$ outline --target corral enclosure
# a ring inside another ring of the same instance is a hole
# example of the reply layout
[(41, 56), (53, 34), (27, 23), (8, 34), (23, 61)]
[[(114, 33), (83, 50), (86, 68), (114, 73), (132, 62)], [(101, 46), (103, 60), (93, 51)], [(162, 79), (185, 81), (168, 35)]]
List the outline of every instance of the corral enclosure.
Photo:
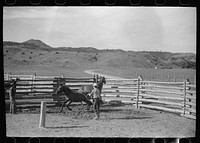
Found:
[[(148, 81), (146, 80), (141, 78), (129, 79), (106, 79), (106, 83), (103, 87), (102, 92), (102, 96), (104, 101), (115, 101), (119, 102), (132, 103), (134, 107), (138, 108), (142, 107), (176, 113), (189, 118), (196, 119), (196, 86), (192, 84), (185, 80), (181, 82), (170, 82)], [(17, 82), (17, 93), (16, 97), (17, 101), (17, 106), (26, 108), (27, 107), (39, 107), (42, 100), (47, 100), (47, 104), (50, 106), (55, 106), (58, 101), (63, 100), (63, 98), (56, 99), (56, 101), (53, 101), (54, 97), (52, 95), (55, 91), (59, 83), (63, 82), (71, 88), (77, 90), (82, 85), (87, 85), (91, 84), (95, 81), (95, 77), (71, 78), (73, 77), (67, 78), (63, 76), (48, 76), (48, 77), (32, 75), (5, 75), (5, 81), (8, 81), (13, 78), (20, 77), (20, 81)], [(5, 98), (8, 99), (8, 96)]]

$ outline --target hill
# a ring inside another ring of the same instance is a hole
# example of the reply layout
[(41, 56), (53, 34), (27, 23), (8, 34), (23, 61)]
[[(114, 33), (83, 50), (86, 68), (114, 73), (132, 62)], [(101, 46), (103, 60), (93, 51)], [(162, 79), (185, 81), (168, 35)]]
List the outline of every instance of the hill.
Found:
[(120, 49), (114, 50), (107, 49), (101, 50), (91, 47), (79, 47), (75, 48), (71, 47), (60, 47), (54, 48), (50, 46), (39, 40), (32, 39), (21, 43), (6, 41), (3, 42), (4, 62), (4, 68), (8, 68), (13, 67), (11, 68), (22, 67), (40, 67), (38, 66), (71, 68), (82, 67), (86, 68), (101, 67), (107, 67), (124, 68), (128, 67), (151, 68), (155, 68), (155, 67), (164, 69), (179, 68), (191, 68), (196, 69), (196, 54), (190, 53), (172, 53), (168, 52), (146, 51), (142, 51), (138, 52), (132, 51), (125, 51)]
[(42, 50), (52, 50), (52, 47), (51, 47), (40, 40), (38, 40), (30, 39), (30, 40), (23, 42), (22, 44), (26, 49), (26, 47), (29, 48), (36, 48), (37, 49), (38, 48)]

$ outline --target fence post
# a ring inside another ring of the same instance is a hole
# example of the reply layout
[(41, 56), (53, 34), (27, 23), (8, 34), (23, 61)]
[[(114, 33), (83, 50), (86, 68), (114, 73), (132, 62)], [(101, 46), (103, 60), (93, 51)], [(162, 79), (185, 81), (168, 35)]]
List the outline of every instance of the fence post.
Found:
[(16, 102), (15, 98), (16, 94), (16, 86), (17, 78), (16, 80), (12, 80), (11, 83), (11, 87), (9, 89), (9, 93), (10, 107), (10, 113), (12, 114), (16, 114)]
[(184, 95), (183, 108), (183, 116), (185, 116), (186, 104), (186, 88), (187, 80), (184, 80), (184, 91), (183, 89)]
[(137, 93), (136, 106), (136, 108), (138, 108), (139, 96), (139, 91), (140, 93), (139, 87), (140, 89), (140, 84), (141, 76), (139, 76), (138, 78), (138, 82), (137, 86), (138, 84)]
[(8, 74), (8, 80), (11, 80), (12, 78), (12, 73)]
[(174, 82), (176, 82), (176, 75), (174, 73)]
[(98, 81), (98, 75), (94, 75), (94, 83), (97, 83)]
[[(36, 73), (34, 73), (34, 75), (32, 77), (31, 90), (32, 93), (33, 91), (34, 87), (33, 83), (34, 85), (34, 81), (32, 81), (36, 79)], [(33, 92), (32, 95), (34, 95)]]
[(168, 82), (170, 82), (170, 76), (168, 72)]
[(93, 83), (95, 83), (95, 75), (93, 75)]
[(61, 78), (59, 79), (62, 81), (60, 81), (62, 85), (65, 85), (65, 78), (63, 74), (61, 74)]
[(46, 102), (45, 101), (41, 101), (40, 115), (39, 127), (42, 128), (40, 127), (45, 127), (46, 113)]

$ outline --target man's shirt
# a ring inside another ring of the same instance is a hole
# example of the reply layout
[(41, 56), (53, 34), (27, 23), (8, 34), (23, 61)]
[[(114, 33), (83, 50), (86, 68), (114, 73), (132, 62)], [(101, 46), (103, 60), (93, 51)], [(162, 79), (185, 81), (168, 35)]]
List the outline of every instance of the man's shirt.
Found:
[(100, 92), (98, 88), (93, 88), (95, 89), (91, 92), (90, 96), (93, 96), (93, 98), (102, 98), (100, 96)]

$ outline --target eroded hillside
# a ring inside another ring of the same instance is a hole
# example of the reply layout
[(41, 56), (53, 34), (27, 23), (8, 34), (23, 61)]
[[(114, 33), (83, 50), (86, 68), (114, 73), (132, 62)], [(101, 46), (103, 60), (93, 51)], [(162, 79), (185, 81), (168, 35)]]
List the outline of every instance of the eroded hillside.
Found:
[(196, 55), (192, 53), (181, 53), (159, 52), (150, 52), (146, 51), (138, 52), (133, 51), (113, 50), (99, 50), (92, 47), (80, 47), (76, 48), (68, 47), (62, 47), (54, 48), (46, 44), (39, 40), (34, 40), (32, 39), (22, 43), (12, 42), (3, 42), (4, 62), (4, 68), (30, 67), (58, 67), (71, 68), (82, 67), (86, 68), (99, 67), (117, 67), (121, 68), (126, 67), (155, 68), (153, 67), (170, 69), (171, 68), (191, 68), (196, 69)]

